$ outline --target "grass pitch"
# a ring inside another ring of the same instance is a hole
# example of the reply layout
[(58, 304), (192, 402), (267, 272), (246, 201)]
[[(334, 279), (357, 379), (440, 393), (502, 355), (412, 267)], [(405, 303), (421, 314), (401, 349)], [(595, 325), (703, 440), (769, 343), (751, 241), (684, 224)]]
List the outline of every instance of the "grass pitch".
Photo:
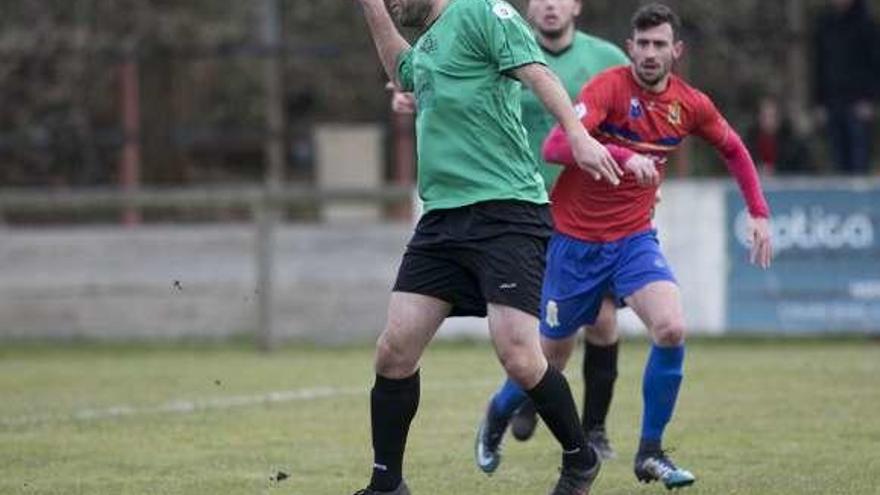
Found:
[[(288, 348), (267, 356), (236, 347), (6, 346), (0, 350), (0, 494), (249, 494), (348, 495), (366, 482), (371, 462), (368, 393), (372, 380), (370, 348), (336, 349)], [(673, 458), (698, 476), (698, 483), (685, 491), (692, 494), (880, 494), (880, 346), (876, 341), (743, 342), (699, 341), (689, 344), (685, 380), (675, 418), (667, 431), (667, 446), (674, 448)], [(490, 348), (483, 344), (434, 344), (423, 361), (421, 406), (410, 435), (405, 475), (413, 493), (422, 495), (545, 494), (555, 481), (560, 452), (543, 426), (530, 443), (507, 442), (503, 464), (491, 479), (478, 472), (472, 462), (472, 436), (487, 399), (503, 377)], [(609, 431), (620, 458), (605, 464), (593, 494), (665, 494), (663, 487), (638, 485), (630, 470), (640, 421), (640, 376), (647, 348), (643, 341), (629, 341), (622, 348), (620, 377), (609, 421)], [(580, 403), (579, 358), (569, 370)]]

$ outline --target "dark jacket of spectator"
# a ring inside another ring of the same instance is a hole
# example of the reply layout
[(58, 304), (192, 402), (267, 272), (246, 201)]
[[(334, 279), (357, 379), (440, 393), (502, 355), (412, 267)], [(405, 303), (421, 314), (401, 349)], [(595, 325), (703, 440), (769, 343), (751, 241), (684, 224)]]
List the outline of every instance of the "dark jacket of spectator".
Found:
[(813, 59), (814, 75), (814, 95), (815, 103), (824, 106), (848, 105), (861, 100), (875, 100), (880, 94), (880, 39), (875, 22), (871, 19), (865, 0), (854, 0), (847, 10), (842, 11), (838, 8), (830, 7), (818, 18), (815, 34)]

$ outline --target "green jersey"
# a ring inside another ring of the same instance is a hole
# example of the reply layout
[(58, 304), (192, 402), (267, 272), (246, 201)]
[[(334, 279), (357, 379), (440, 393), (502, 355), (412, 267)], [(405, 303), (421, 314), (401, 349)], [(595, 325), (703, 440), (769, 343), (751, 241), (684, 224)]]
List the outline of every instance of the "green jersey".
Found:
[(512, 6), (500, 0), (450, 0), (446, 8), (410, 49), (399, 55), (397, 67), (398, 81), (404, 91), (414, 91), (418, 109), (416, 123), (419, 193), (426, 211), (444, 208), (453, 208), (488, 200), (514, 199), (538, 203), (548, 202), (538, 164), (529, 147), (527, 134), (521, 120), (521, 85), (507, 71), (532, 63), (545, 63), (543, 55), (529, 27)]
[[(584, 84), (591, 78), (608, 68), (630, 63), (622, 50), (610, 42), (576, 31), (573, 42), (569, 47), (558, 53), (554, 53), (544, 50), (548, 65), (559, 78), (572, 100), (576, 98)], [(523, 122), (528, 132), (531, 149), (541, 166), (540, 170), (549, 191), (561, 171), (561, 167), (553, 164), (545, 163), (541, 160), (541, 148), (544, 139), (557, 121), (546, 109), (534, 93), (524, 89), (522, 99)]]

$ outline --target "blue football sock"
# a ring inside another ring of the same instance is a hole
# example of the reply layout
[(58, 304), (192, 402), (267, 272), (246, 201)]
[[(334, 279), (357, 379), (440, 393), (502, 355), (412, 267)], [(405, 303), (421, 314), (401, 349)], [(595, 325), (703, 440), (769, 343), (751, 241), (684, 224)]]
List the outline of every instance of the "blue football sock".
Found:
[(495, 394), (492, 399), (490, 407), (489, 414), (494, 418), (500, 419), (507, 423), (516, 411), (528, 398), (526, 394), (515, 382), (508, 378), (503, 385)]
[(641, 435), (642, 439), (640, 450), (647, 448), (659, 449), (665, 428), (672, 416), (683, 376), (683, 363), (685, 355), (685, 345), (674, 347), (661, 347), (656, 345), (652, 346), (643, 377), (643, 396), (644, 406)]

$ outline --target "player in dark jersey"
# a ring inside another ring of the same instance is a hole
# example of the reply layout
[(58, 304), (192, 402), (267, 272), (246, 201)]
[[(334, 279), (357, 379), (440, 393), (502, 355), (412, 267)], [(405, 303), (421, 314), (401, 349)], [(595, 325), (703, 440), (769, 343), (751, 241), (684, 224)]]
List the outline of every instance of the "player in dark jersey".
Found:
[[(564, 89), (548, 68), (529, 28), (513, 7), (501, 0), (387, 0), (359, 0), (385, 71), (399, 90), (414, 92), (419, 111), (416, 121), (419, 194), (426, 208), (403, 257), (389, 304), (387, 324), (377, 343), (375, 384), (371, 392), (371, 421), (374, 459), (370, 485), (357, 494), (410, 494), (401, 472), (408, 429), (418, 407), (420, 391), (419, 359), (441, 323), (448, 316), (488, 316), (491, 338), (508, 377), (522, 386), (563, 448), (562, 470), (552, 495), (584, 495), (599, 472), (600, 460), (586, 444), (567, 381), (561, 373), (547, 365), (536, 331), (546, 242), (551, 226), (546, 191), (520, 119), (521, 81), (532, 89), (569, 132), (578, 165), (592, 176), (617, 184), (622, 171), (603, 146), (590, 137), (578, 120)], [(423, 30), (413, 47), (404, 40), (389, 15), (389, 9), (401, 24)]]
[[(738, 183), (749, 209), (749, 229), (752, 246), (752, 261), (763, 268), (769, 267), (772, 253), (768, 225), (769, 212), (753, 162), (738, 135), (721, 116), (709, 98), (670, 72), (683, 47), (676, 35), (680, 20), (667, 6), (652, 3), (638, 10), (633, 18), (633, 37), (627, 44), (633, 65), (610, 69), (590, 81), (582, 91), (577, 105), (584, 127), (595, 132), (626, 171), (620, 187), (608, 188), (567, 165), (552, 192), (555, 232), (550, 244), (542, 297), (541, 330), (544, 351), (550, 361), (565, 361), (571, 355), (578, 326), (594, 322), (604, 296), (609, 292), (631, 307), (645, 324), (653, 342), (643, 378), (644, 409), (640, 444), (633, 469), (641, 482), (660, 481), (669, 488), (691, 485), (696, 479), (689, 471), (677, 467), (662, 449), (662, 434), (673, 412), (683, 374), (685, 324), (678, 286), (660, 247), (650, 219), (656, 192), (665, 174), (667, 154), (693, 133), (706, 139), (720, 152)], [(572, 163), (566, 137), (554, 128), (544, 143), (544, 159), (565, 165)], [(487, 419), (491, 422), (505, 418), (502, 414)]]

